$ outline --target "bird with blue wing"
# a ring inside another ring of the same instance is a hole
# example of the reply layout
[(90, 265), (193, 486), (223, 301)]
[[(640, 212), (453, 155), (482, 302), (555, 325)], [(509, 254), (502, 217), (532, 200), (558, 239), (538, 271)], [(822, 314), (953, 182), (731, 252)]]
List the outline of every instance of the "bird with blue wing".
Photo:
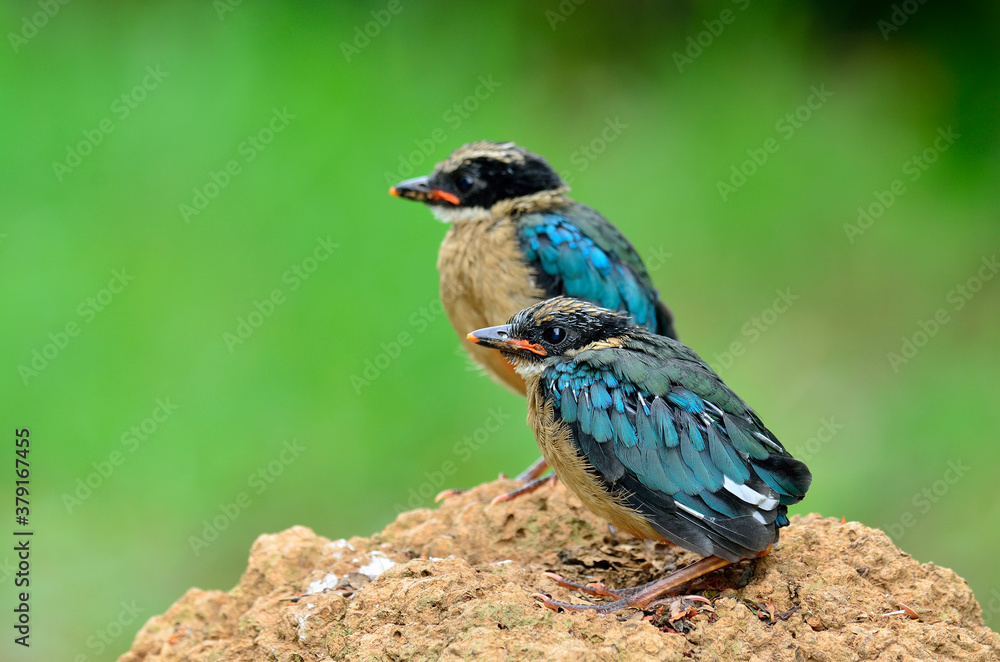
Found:
[(548, 607), (575, 610), (591, 608), (608, 614), (628, 607), (642, 608), (685, 583), (728, 564), (769, 554), (781, 527), (788, 526), (787, 507), (802, 500), (812, 480), (807, 465), (793, 458), (753, 412), (694, 351), (673, 339), (655, 334), (623, 314), (570, 297), (557, 297), (521, 310), (506, 324), (480, 329), (467, 334), (469, 341), (507, 357), (526, 383), (529, 422), (544, 457), (564, 483), (585, 505), (620, 529), (642, 538), (676, 544), (706, 558), (641, 587), (618, 590), (585, 586), (556, 577), (562, 585), (617, 599), (602, 605), (574, 605), (542, 597)]
[[(459, 147), (429, 175), (401, 182), (390, 189), (392, 195), (426, 203), (436, 217), (450, 225), (438, 255), (440, 296), (448, 317), (470, 355), (492, 377), (518, 394), (525, 394), (525, 382), (498, 353), (464, 341), (467, 330), (503, 323), (518, 311), (550, 297), (564, 295), (586, 300), (608, 309), (620, 311), (651, 332), (676, 338), (671, 312), (664, 306), (638, 253), (620, 231), (595, 210), (568, 197), (568, 186), (543, 158), (515, 144), (483, 141)], [(523, 480), (537, 479), (547, 468), (541, 460), (518, 477)]]

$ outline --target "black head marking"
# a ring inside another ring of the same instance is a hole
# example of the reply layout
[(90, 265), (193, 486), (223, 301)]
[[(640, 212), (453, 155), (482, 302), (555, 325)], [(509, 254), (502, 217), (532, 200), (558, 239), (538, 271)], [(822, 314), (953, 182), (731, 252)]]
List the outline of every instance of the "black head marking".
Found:
[(489, 208), (499, 201), (530, 195), (536, 193), (564, 188), (565, 184), (543, 158), (512, 143), (498, 143), (483, 141), (460, 147), (445, 161), (437, 165), (429, 180), (430, 187), (455, 195), (461, 202), (460, 207), (476, 207)]
[(627, 315), (596, 306), (588, 302), (568, 297), (557, 297), (536, 304), (516, 314), (509, 322), (512, 336), (540, 345), (544, 348), (548, 356), (557, 356), (582, 349), (592, 344), (610, 341), (637, 330)]

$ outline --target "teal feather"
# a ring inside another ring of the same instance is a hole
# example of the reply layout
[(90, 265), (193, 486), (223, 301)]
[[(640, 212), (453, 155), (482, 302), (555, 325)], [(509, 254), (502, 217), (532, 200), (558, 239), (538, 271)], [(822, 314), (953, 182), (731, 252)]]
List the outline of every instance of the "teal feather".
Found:
[(561, 392), (560, 413), (561, 418), (568, 423), (576, 422), (577, 418), (577, 404), (576, 400), (573, 396), (571, 391), (568, 387), (564, 387)]
[(667, 394), (667, 398), (672, 402), (689, 412), (696, 413), (704, 412), (705, 406), (701, 399), (694, 393), (686, 389), (676, 389)]
[(721, 472), (738, 484), (743, 484), (750, 478), (750, 472), (733, 449), (729, 448), (720, 438), (714, 427), (710, 426), (706, 431), (711, 460)]
[(714, 511), (726, 517), (736, 517), (740, 515), (733, 506), (709, 491), (703, 491), (698, 494), (708, 507)]
[(681, 491), (679, 484), (667, 473), (665, 464), (659, 454), (647, 448), (640, 448), (640, 457), (641, 463), (639, 477), (641, 482), (652, 489), (656, 489), (669, 495), (675, 494)]
[(577, 419), (581, 432), (588, 435), (591, 435), (591, 428), (592, 408), (589, 401), (588, 392), (585, 390), (580, 394), (584, 401), (578, 404), (577, 413)]
[(615, 438), (617, 442), (627, 447), (635, 446), (638, 442), (637, 434), (635, 429), (624, 412), (620, 412), (616, 409), (612, 409), (610, 417), (611, 426), (614, 432)]
[(693, 472), (681, 456), (679, 448), (674, 447), (662, 449), (658, 451), (659, 457), (662, 458), (662, 464), (670, 469), (670, 474), (673, 480), (684, 493), (691, 494), (695, 494), (701, 491), (703, 487), (698, 481)]
[(678, 434), (672, 416), (666, 403), (662, 398), (656, 396), (651, 405), (651, 416), (656, 426), (657, 436), (662, 445), (668, 448), (677, 446), (679, 442)]
[(606, 387), (602, 382), (596, 382), (590, 386), (590, 397), (592, 406), (598, 409), (606, 409), (611, 406), (612, 402), (611, 396)]
[(636, 433), (645, 448), (652, 449), (663, 446), (663, 442), (661, 436), (657, 433), (652, 416), (648, 410), (636, 412)]
[(641, 444), (629, 447), (624, 447), (617, 450), (617, 454), (627, 469), (633, 473), (646, 487), (670, 495), (675, 494), (681, 490), (677, 483), (669, 477), (665, 470), (665, 466), (658, 454), (645, 448)]
[(705, 450), (705, 445), (704, 438), (695, 420), (690, 416), (686, 416), (683, 420), (684, 425), (693, 450), (700, 452)]
[(749, 434), (743, 430), (738, 420), (734, 417), (728, 414), (724, 414), (724, 420), (727, 432), (734, 448), (743, 454), (758, 460), (766, 459), (770, 453), (754, 438)]
[(680, 435), (680, 450), (683, 459), (694, 475), (696, 480), (703, 488), (713, 491), (721, 489), (723, 481), (722, 473), (710, 462), (706, 462), (705, 456), (695, 448), (692, 439), (691, 429), (689, 428)]
[(539, 272), (538, 284), (549, 296), (564, 295), (591, 301), (609, 309), (626, 311), (639, 324), (654, 332), (674, 336), (669, 311), (658, 302), (658, 294), (640, 258), (628, 240), (611, 224), (594, 210), (578, 203), (572, 203), (557, 210), (524, 214), (513, 219), (520, 246), (526, 261)]
[[(804, 484), (800, 482), (803, 477), (796, 474), (775, 472), (759, 466), (753, 462), (755, 473), (766, 483), (780, 495), (779, 500), (782, 504), (789, 505), (797, 502), (801, 499), (808, 487), (808, 481)], [(798, 462), (791, 459), (792, 464)]]
[(756, 471), (755, 472), (765, 483), (783, 497), (792, 496), (792, 491), (787, 484), (783, 484), (781, 480), (770, 472), (766, 470), (762, 470), (756, 467), (755, 466)]
[(607, 409), (599, 409), (595, 408), (591, 414), (591, 435), (599, 442), (603, 443), (611, 440), (614, 435), (608, 411)]
[(577, 278), (588, 275), (589, 267), (587, 259), (584, 253), (572, 246), (564, 245), (560, 251), (558, 263), (560, 271), (564, 278)]

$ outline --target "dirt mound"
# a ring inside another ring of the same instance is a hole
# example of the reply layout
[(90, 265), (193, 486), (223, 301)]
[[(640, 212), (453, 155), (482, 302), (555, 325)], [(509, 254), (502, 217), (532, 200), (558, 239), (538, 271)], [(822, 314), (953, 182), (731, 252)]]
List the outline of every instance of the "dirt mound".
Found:
[(577, 581), (602, 581), (613, 587), (640, 584), (699, 558), (682, 550), (614, 533), (561, 485), (543, 487), (534, 495), (487, 509), (490, 498), (515, 486), (511, 481), (496, 481), (444, 502), (440, 509), (408, 511), (374, 537), (330, 541), (301, 526), (259, 538), (252, 547), (247, 571), (231, 592), (190, 590), (163, 615), (152, 618), (137, 635), (133, 648), (120, 659), (125, 662), (290, 660), (505, 659), (586, 660), (653, 659), (816, 661), (876, 660), (997, 660), (1000, 656), (1000, 636), (984, 626), (979, 606), (966, 582), (949, 569), (918, 563), (895, 547), (884, 533), (859, 524), (811, 515), (793, 520), (770, 556), (714, 572), (687, 589), (710, 597), (711, 605), (661, 605), (644, 614), (633, 610), (613, 617), (589, 613), (556, 613), (540, 605), (530, 594), (543, 591), (560, 600), (585, 601), (580, 595), (562, 589), (541, 573), (552, 570)]

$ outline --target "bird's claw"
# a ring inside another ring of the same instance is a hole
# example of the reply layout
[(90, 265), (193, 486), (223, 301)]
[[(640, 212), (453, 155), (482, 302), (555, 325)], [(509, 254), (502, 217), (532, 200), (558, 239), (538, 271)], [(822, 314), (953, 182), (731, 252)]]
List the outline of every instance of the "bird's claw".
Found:
[(686, 595), (682, 596), (665, 597), (654, 601), (649, 604), (649, 608), (662, 605), (683, 605), (685, 601), (690, 602), (701, 602), (710, 605), (712, 604), (710, 600), (700, 595)]
[(558, 478), (554, 474), (541, 478), (537, 478), (518, 488), (510, 492), (499, 495), (492, 499), (488, 507), (491, 507), (499, 503), (512, 500), (535, 491), (541, 487), (547, 482), (551, 482), (554, 485)]
[(547, 608), (557, 611), (561, 609), (568, 611), (593, 611), (605, 615), (613, 614), (626, 609), (633, 608), (645, 611), (657, 604), (667, 604), (676, 605), (680, 607), (677, 611), (679, 617), (685, 610), (685, 601), (696, 602), (701, 602), (711, 605), (710, 601), (702, 596), (694, 595), (683, 596), (666, 600), (659, 600), (652, 604), (644, 606), (636, 601), (634, 596), (626, 595), (614, 601), (600, 604), (578, 604), (562, 602), (554, 600), (548, 595), (541, 593), (534, 593), (530, 596), (537, 599)]
[(435, 496), (434, 502), (437, 503), (445, 499), (461, 495), (469, 490), (463, 489), (448, 489), (442, 491)]
[(530, 596), (537, 599), (547, 608), (557, 611), (561, 609), (567, 611), (594, 611), (603, 615), (611, 614), (631, 606), (627, 604), (627, 600), (620, 600), (613, 602), (601, 604), (581, 604), (567, 603), (554, 600), (550, 597), (542, 593), (534, 593)]
[(560, 608), (559, 603), (552, 601), (551, 597), (545, 594), (541, 593), (532, 593), (530, 597), (534, 598), (540, 601), (542, 605), (553, 610), (558, 611)]
[(571, 611), (579, 611), (591, 609), (596, 609), (602, 605), (578, 605), (570, 603), (566, 603), (554, 600), (548, 595), (541, 593), (534, 593), (530, 596), (540, 601), (546, 608), (558, 611), (561, 609)]
[(556, 573), (548, 572), (542, 573), (564, 588), (579, 591), (585, 594), (595, 596), (621, 598), (625, 596), (622, 593), (613, 589), (607, 588), (603, 583), (595, 582), (584, 584), (567, 579)]

